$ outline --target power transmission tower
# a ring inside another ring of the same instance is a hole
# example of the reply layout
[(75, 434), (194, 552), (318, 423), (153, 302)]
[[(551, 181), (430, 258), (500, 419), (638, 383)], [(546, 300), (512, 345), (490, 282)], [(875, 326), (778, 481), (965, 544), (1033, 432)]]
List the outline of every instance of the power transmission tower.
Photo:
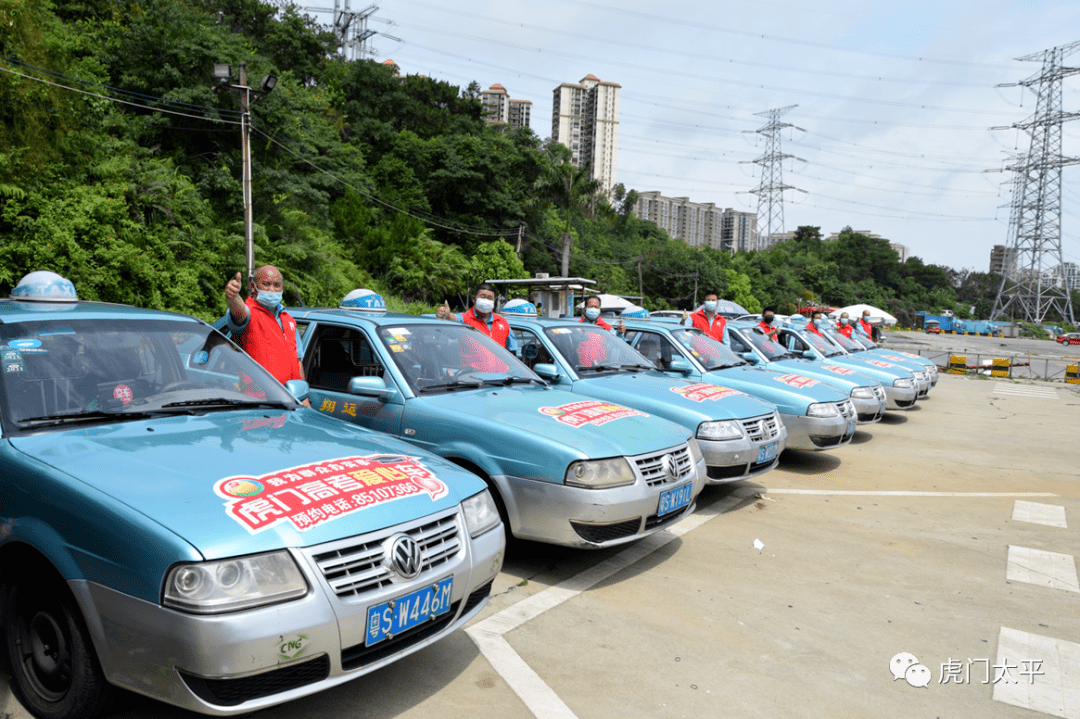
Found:
[[(361, 11), (351, 11), (350, 6), (351, 0), (334, 0), (334, 8), (305, 7), (305, 10), (316, 12), (332, 13), (334, 31), (337, 38), (340, 52), (344, 55), (348, 55), (351, 49), (351, 60), (364, 59), (377, 54), (368, 41), (379, 32), (368, 28), (368, 20), (379, 9), (377, 5), (371, 5)], [(399, 39), (382, 33), (387, 37), (394, 40)]]
[(1063, 281), (1060, 287), (1049, 276), (1048, 270), (1058, 267), (1064, 276), (1061, 231), (1062, 167), (1080, 163), (1080, 159), (1062, 156), (1062, 123), (1080, 117), (1080, 113), (1065, 113), (1062, 108), (1062, 79), (1080, 72), (1080, 68), (1063, 67), (1063, 60), (1080, 48), (1080, 41), (1016, 59), (1043, 63), (1040, 71), (1022, 82), (998, 85), (1002, 87), (1023, 86), (1035, 92), (1037, 99), (1035, 112), (1028, 120), (997, 129), (1019, 128), (1028, 132), (1031, 138), (1029, 152), (1017, 155), (1006, 168), (1014, 172), (1012, 205), (1004, 276), (991, 313), (991, 320), (1000, 316), (1013, 317), (1040, 324), (1050, 315), (1075, 324), (1068, 286)]
[(782, 172), (782, 161), (787, 158), (807, 162), (801, 158), (781, 153), (781, 130), (791, 127), (804, 132), (806, 131), (788, 123), (780, 122), (779, 118), (797, 106), (791, 106), (765, 111), (754, 115), (768, 118), (767, 124), (753, 132), (763, 135), (766, 139), (766, 148), (764, 154), (751, 162), (763, 167), (760, 185), (748, 192), (758, 195), (757, 225), (758, 241), (758, 249), (766, 249), (774, 243), (774, 237), (784, 232), (783, 201), (783, 194), (785, 190), (805, 191), (783, 183)]

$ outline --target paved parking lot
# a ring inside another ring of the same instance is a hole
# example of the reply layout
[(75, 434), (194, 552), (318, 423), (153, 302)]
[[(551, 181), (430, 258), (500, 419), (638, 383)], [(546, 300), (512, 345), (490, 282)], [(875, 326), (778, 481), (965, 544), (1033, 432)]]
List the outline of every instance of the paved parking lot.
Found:
[[(522, 542), (513, 545), (489, 606), (467, 630), (383, 670), (328, 692), (258, 713), (267, 719), (361, 716), (366, 718), (601, 717), (997, 717), (1080, 716), (1080, 597), (1075, 558), (1080, 552), (1080, 473), (1077, 450), (1080, 425), (1080, 394), (1074, 386), (999, 382), (985, 378), (944, 376), (928, 401), (858, 432), (851, 445), (829, 453), (785, 452), (780, 468), (754, 482), (705, 489), (697, 513), (669, 531), (621, 549), (587, 553)], [(194, 715), (133, 698), (121, 717), (190, 717)], [(6, 710), (16, 717), (28, 716), (8, 697)], [(899, 679), (889, 665), (901, 652), (914, 656), (898, 658)]]

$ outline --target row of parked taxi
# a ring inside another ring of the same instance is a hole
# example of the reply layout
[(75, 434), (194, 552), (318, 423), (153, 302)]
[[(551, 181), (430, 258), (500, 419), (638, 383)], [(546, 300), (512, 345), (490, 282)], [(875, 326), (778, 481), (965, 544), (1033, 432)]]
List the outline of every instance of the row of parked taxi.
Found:
[(517, 342), (514, 354), (465, 324), (386, 312), (375, 295), (364, 293), (339, 308), (289, 310), (297, 323), (306, 381), (282, 386), (217, 330), (189, 316), (78, 300), (72, 283), (50, 273), (31, 273), (0, 305), (0, 484), (0, 584), (6, 652), (14, 694), (37, 717), (91, 717), (107, 711), (121, 688), (205, 714), (243, 713), (310, 694), (379, 668), (450, 633), (481, 610), (502, 563), (507, 535), (570, 546), (601, 547), (627, 542), (669, 526), (691, 512), (703, 486), (755, 477), (773, 469), (785, 449), (829, 451), (849, 443), (857, 425), (912, 406), (936, 381), (936, 369), (921, 359), (826, 332), (821, 336), (791, 323), (772, 342), (749, 323), (731, 322), (728, 345), (672, 320), (627, 320), (623, 338), (591, 324), (505, 312)]

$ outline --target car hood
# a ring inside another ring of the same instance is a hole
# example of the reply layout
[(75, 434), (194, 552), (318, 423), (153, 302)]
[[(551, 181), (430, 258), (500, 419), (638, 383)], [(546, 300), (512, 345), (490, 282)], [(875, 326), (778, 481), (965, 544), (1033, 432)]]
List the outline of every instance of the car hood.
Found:
[(817, 379), (808, 377), (792, 372), (778, 372), (770, 369), (741, 366), (712, 371), (705, 375), (708, 380), (745, 392), (750, 395), (774, 403), (783, 414), (805, 415), (810, 404), (821, 402), (837, 402), (847, 399), (846, 393)]
[[(485, 487), (479, 478), (395, 438), (350, 426), (306, 409), (295, 411), (232, 411), (119, 423), (10, 439), (12, 447), (95, 490), (110, 496), (183, 538), (209, 559), (273, 550), (286, 546), (308, 546), (380, 529), (451, 507)], [(388, 497), (370, 494), (380, 483), (392, 488)], [(406, 467), (418, 479), (412, 488), (404, 487)], [(375, 479), (369, 485), (358, 478)]]
[[(644, 411), (631, 408), (622, 403), (602, 402), (563, 390), (521, 385), (508, 387), (456, 392), (424, 397), (422, 401), (427, 407), (427, 420), (447, 439), (457, 433), (468, 435), (473, 442), (478, 435), (485, 436), (495, 452), (503, 452), (507, 441), (518, 444), (532, 438), (541, 438), (547, 451), (560, 451), (570, 460), (641, 454), (682, 444), (693, 434), (690, 430)], [(597, 406), (599, 415), (590, 421), (581, 421), (582, 402)]]
[(850, 354), (831, 357), (826, 360), (830, 363), (850, 367), (862, 371), (872, 370), (881, 373), (889, 379), (879, 378), (882, 383), (892, 385), (892, 379), (914, 377), (913, 372), (907, 368), (899, 364), (874, 355), (859, 356)]
[(856, 356), (868, 357), (879, 359), (912, 369), (919, 371), (925, 371), (932, 362), (928, 360), (916, 356), (912, 357), (907, 356), (896, 350), (890, 350), (883, 348), (868, 349), (865, 353), (861, 353)]
[[(770, 413), (774, 410), (773, 406), (733, 388), (720, 385), (714, 382), (700, 382), (670, 377), (658, 373), (623, 372), (580, 379), (573, 383), (574, 394), (621, 403), (652, 413), (695, 430), (701, 422), (713, 420), (744, 419)], [(712, 386), (722, 390), (713, 394)]]
[(844, 372), (838, 372), (827, 369), (825, 363), (817, 363), (803, 359), (784, 359), (768, 363), (766, 368), (771, 370), (802, 375), (820, 380), (836, 387), (848, 393), (856, 387), (880, 385), (880, 383), (859, 371), (848, 368), (840, 368)]

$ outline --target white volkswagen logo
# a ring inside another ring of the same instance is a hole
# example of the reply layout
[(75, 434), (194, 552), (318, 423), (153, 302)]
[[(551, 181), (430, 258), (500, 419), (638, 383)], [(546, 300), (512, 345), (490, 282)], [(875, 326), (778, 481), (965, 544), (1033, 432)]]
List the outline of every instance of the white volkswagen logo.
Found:
[(677, 479), (678, 475), (678, 470), (675, 458), (670, 454), (662, 456), (661, 463), (663, 468), (668, 478), (672, 480)]
[(770, 438), (770, 433), (769, 428), (767, 423), (764, 419), (759, 422), (759, 428), (762, 438)]
[(393, 541), (390, 552), (391, 563), (395, 571), (404, 578), (409, 579), (416, 577), (421, 571), (423, 563), (421, 548), (411, 537), (402, 534)]

